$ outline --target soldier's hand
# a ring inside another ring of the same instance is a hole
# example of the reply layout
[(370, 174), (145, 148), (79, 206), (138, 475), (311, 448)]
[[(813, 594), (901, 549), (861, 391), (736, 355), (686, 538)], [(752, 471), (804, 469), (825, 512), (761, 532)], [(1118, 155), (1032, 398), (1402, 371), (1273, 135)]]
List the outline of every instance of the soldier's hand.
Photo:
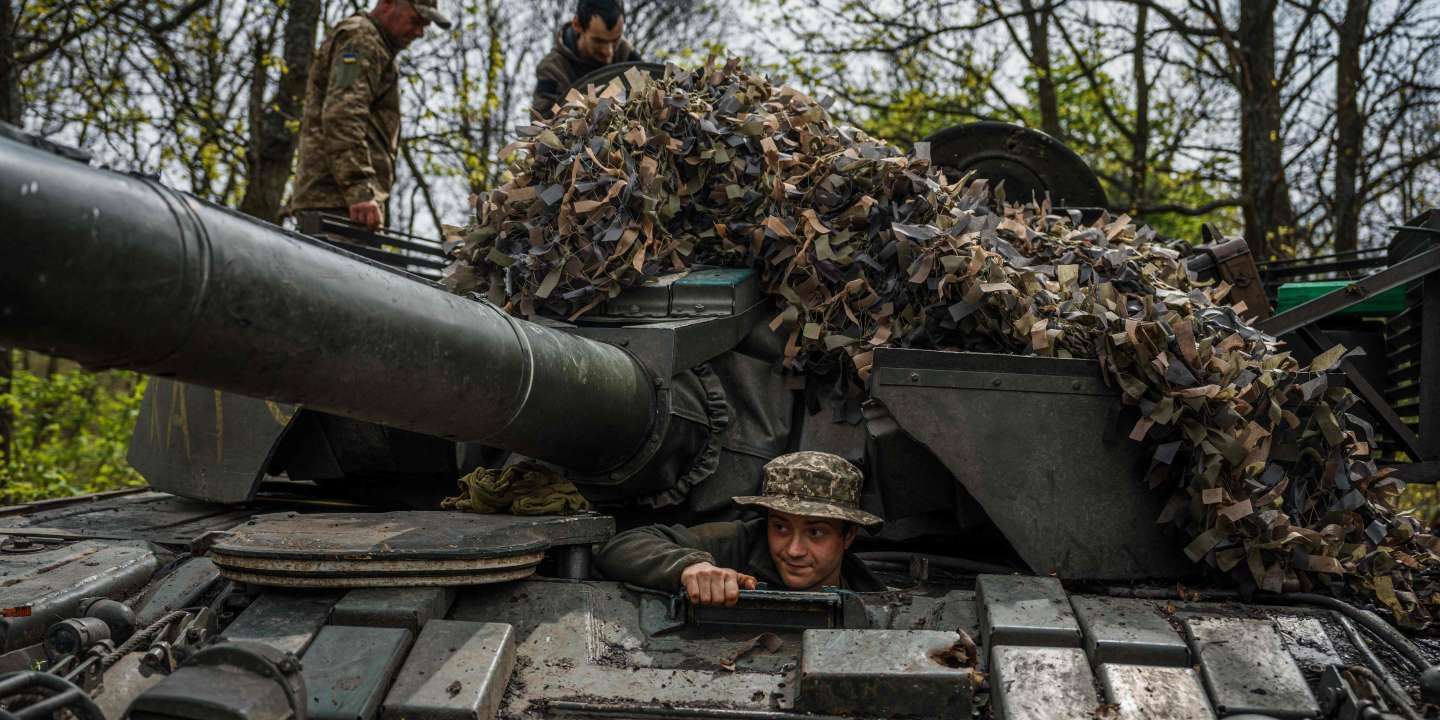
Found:
[(733, 606), (738, 602), (740, 589), (754, 589), (758, 586), (755, 578), (732, 569), (717, 567), (708, 562), (701, 562), (686, 567), (682, 572), (681, 581), (692, 602), (704, 605), (718, 605)]
[(352, 221), (364, 225), (372, 231), (377, 229), (383, 224), (383, 213), (378, 203), (372, 199), (353, 204), (349, 208), (349, 216)]

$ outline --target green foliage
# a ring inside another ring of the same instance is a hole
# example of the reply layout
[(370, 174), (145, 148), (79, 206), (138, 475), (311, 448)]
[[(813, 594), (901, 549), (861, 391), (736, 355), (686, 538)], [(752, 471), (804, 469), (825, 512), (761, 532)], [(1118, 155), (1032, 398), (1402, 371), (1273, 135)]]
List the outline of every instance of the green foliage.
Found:
[[(939, 66), (929, 43), (919, 43), (914, 47), (891, 53), (880, 53), (886, 60), (874, 63), (851, 63), (849, 55), (822, 44), (832, 41), (819, 35), (808, 38), (829, 51), (820, 53), (798, 52), (785, 56), (782, 78), (815, 94), (817, 98), (828, 95), (837, 99), (831, 110), (840, 119), (864, 129), (868, 134), (905, 148), (935, 132), (959, 123), (993, 118), (987, 99), (995, 81), (997, 62), (969, 47), (953, 49)], [(882, 38), (866, 35), (855, 41), (862, 47), (881, 42)]]
[(1440, 486), (1424, 484), (1413, 484), (1407, 486), (1405, 490), (1401, 493), (1396, 503), (1399, 509), (1410, 513), (1420, 520), (1424, 527), (1435, 527), (1440, 526)]
[(75, 0), (19, 3), (14, 30), (19, 58), (33, 57), (18, 67), (25, 126), (94, 152), (99, 162), (162, 174), (166, 181), (208, 200), (235, 206), (244, 195), (248, 157), (250, 113), (263, 110), (263, 99), (286, 68), (278, 54), (284, 3), (209, 2), (198, 6), (184, 0)]
[(116, 372), (93, 373), (75, 369), (44, 376), (21, 368), (18, 362), (8, 388), (0, 383), (0, 403), (9, 407), (15, 420), (8, 455), (0, 455), (0, 505), (145, 485), (143, 480), (124, 458), (146, 384), (144, 378), (134, 373)]

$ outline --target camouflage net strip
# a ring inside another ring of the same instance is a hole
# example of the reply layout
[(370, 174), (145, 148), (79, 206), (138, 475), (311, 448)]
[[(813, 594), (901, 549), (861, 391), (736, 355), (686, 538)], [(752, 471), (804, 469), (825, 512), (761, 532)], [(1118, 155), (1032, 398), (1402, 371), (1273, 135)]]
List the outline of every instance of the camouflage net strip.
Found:
[(853, 129), (832, 125), (822, 104), (789, 87), (776, 87), (733, 61), (688, 72), (671, 68), (662, 80), (634, 74), (586, 97), (574, 91), (554, 120), (531, 128), (501, 155), (513, 156), (510, 181), (476, 201), (477, 224), (456, 233), (459, 244), (446, 282), (458, 292), (479, 291), (514, 314), (579, 317), (626, 288), (660, 275), (702, 265), (756, 267), (779, 309), (770, 326), (788, 334), (784, 364), (793, 371), (822, 372), (841, 366), (859, 383), (868, 377), (874, 347), (893, 346), (1099, 359), (1105, 379), (1143, 414), (1129, 435), (1154, 447), (1148, 483), (1175, 489), (1159, 521), (1176, 524), (1192, 539), (1184, 552), (1247, 587), (1272, 592), (1346, 588), (1385, 607), (1402, 626), (1424, 627), (1440, 603), (1440, 542), (1392, 505), (1403, 484), (1371, 461), (1371, 428), (1350, 411), (1356, 398), (1323, 375), (1343, 359), (1343, 347), (1324, 353), (1306, 369), (1226, 304), (1228, 286), (1204, 286), (1188, 277), (1179, 253), (1124, 216), (1083, 225), (1078, 213), (1054, 214), (1047, 205), (998, 204), (983, 180), (949, 179), (931, 165), (924, 143), (908, 156)]

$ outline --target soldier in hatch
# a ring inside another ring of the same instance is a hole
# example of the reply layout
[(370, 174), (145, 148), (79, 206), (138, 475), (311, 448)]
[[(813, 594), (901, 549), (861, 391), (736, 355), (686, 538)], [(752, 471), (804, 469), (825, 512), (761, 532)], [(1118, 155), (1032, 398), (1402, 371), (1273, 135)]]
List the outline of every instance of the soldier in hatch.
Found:
[(532, 101), (532, 111), (542, 117), (549, 117), (554, 104), (562, 102), (576, 80), (603, 66), (616, 63), (641, 61), (640, 55), (622, 38), (625, 22), (623, 0), (579, 0), (575, 16), (558, 30), (555, 37), (555, 46), (540, 62), (536, 70), (537, 80)]
[(312, 62), (302, 120), (295, 191), (289, 207), (291, 213), (322, 212), (344, 216), (373, 230), (384, 224), (384, 208), (394, 182), (400, 127), (400, 88), (395, 55), (421, 37), (430, 23), (449, 29), (452, 22), (438, 10), (437, 0), (379, 0), (369, 13), (354, 15), (342, 21), (329, 33)]
[(607, 578), (665, 591), (683, 587), (695, 603), (733, 606), (741, 589), (755, 589), (757, 581), (794, 590), (810, 590), (830, 586), (859, 591), (882, 591), (884, 587), (848, 549), (862, 526), (876, 526), (882, 520), (858, 507), (863, 474), (853, 464), (834, 454), (806, 451), (779, 456), (765, 465), (762, 495), (733, 498), (739, 504), (766, 508), (768, 515), (758, 519), (705, 524), (694, 527), (656, 525), (633, 529), (616, 535), (601, 548), (595, 561)]

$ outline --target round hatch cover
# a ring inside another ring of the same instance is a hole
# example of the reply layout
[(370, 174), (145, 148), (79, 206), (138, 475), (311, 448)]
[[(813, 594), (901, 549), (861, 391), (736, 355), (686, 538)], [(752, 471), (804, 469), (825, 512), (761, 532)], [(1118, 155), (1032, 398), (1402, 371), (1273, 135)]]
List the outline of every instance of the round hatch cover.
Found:
[(964, 173), (972, 171), (989, 181), (993, 189), (1003, 182), (1005, 195), (1009, 202), (1029, 202), (1032, 198), (1043, 199), (1047, 193), (1055, 207), (1108, 207), (1108, 202), (1097, 176), (1081, 158), (1059, 141), (1039, 131), (1008, 123), (994, 122), (978, 122), (950, 127), (925, 138), (931, 145), (930, 154), (933, 165)]
[(258, 585), (288, 587), (359, 587), (469, 585), (507, 581), (530, 576), (548, 548), (602, 542), (614, 534), (614, 519), (600, 514), (525, 517), (432, 511), (407, 511), (384, 513), (303, 514), (291, 512), (257, 516), (216, 541), (209, 552), (225, 577)]
[(614, 78), (623, 76), (632, 69), (637, 69), (654, 77), (661, 77), (666, 69), (663, 64), (648, 62), (625, 62), (606, 65), (583, 76), (575, 81), (571, 87), (583, 90), (589, 85), (603, 86), (608, 85)]

